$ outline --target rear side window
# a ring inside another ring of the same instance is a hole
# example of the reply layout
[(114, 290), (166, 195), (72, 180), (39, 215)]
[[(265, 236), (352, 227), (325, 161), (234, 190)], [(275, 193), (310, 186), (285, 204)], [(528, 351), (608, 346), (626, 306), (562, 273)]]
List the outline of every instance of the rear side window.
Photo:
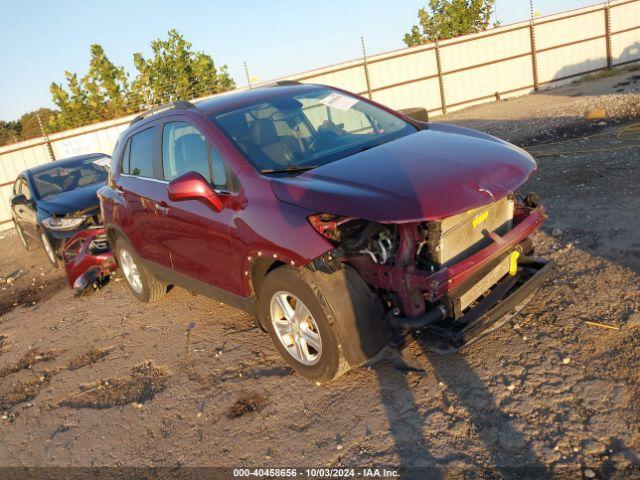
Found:
[(153, 178), (153, 153), (155, 133), (155, 129), (153, 127), (131, 136), (123, 160), (122, 171), (127, 174), (144, 177)]

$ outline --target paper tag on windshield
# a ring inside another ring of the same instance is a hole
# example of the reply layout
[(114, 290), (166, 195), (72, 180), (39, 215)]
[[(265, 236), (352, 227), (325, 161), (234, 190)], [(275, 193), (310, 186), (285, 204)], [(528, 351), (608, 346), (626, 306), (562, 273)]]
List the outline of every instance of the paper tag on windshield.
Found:
[(111, 162), (111, 159), (108, 157), (104, 157), (91, 162), (99, 166), (104, 167), (109, 167)]
[(352, 97), (347, 96), (337, 93), (333, 93), (319, 101), (324, 105), (344, 111), (346, 111), (353, 107), (359, 100)]

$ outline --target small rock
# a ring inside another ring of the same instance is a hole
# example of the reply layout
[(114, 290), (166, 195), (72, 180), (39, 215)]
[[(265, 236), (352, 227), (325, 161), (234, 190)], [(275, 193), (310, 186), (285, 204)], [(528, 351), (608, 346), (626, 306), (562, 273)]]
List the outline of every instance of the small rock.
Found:
[(562, 230), (558, 228), (554, 228), (551, 233), (551, 235), (555, 237), (559, 237), (562, 236), (563, 232)]
[(562, 363), (565, 365), (569, 364), (571, 360), (569, 357), (566, 357), (562, 359)]
[(587, 468), (587, 469), (584, 470), (584, 476), (587, 478), (594, 478), (596, 477), (596, 473), (592, 470)]
[(588, 455), (595, 456), (593, 457), (599, 456), (607, 449), (602, 444), (596, 441), (592, 440), (587, 440), (583, 442), (583, 446), (584, 452)]
[(617, 470), (621, 471), (625, 470), (632, 465), (632, 462), (625, 456), (623, 452), (619, 452), (612, 455), (611, 460), (615, 466)]
[(606, 118), (606, 112), (604, 108), (593, 108), (595, 109), (590, 109), (585, 111), (584, 116), (585, 119), (590, 120), (598, 120)]
[(627, 328), (631, 328), (640, 327), (640, 313), (633, 313), (628, 319), (626, 324)]

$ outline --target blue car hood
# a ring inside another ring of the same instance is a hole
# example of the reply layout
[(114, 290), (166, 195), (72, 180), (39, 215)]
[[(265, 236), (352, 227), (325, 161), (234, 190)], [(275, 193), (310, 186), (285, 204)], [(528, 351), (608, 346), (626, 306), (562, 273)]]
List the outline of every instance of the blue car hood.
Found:
[(99, 201), (96, 192), (105, 184), (98, 183), (50, 196), (44, 199), (38, 200), (38, 207), (51, 215), (61, 216), (77, 212), (85, 212), (90, 213), (94, 210), (99, 210)]

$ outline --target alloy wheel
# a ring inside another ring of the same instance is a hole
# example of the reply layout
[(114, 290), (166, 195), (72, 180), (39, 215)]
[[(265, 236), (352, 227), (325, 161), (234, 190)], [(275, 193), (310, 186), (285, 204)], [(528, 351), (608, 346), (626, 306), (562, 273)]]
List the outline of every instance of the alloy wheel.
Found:
[(17, 233), (21, 242), (26, 249), (28, 246), (23, 232), (21, 228), (18, 224), (14, 222)]
[(139, 269), (132, 256), (126, 249), (120, 249), (120, 266), (128, 283), (135, 292), (141, 293), (143, 288), (142, 281)]
[(270, 304), (271, 319), (275, 334), (290, 355), (301, 364), (309, 366), (315, 365), (320, 359), (322, 351), (322, 342), (319, 328), (310, 311), (298, 297), (289, 292), (279, 291), (272, 296)]
[(44, 249), (48, 257), (52, 264), (57, 265), (58, 261), (52, 246), (48, 238), (45, 233), (41, 233), (41, 238), (43, 245)]

